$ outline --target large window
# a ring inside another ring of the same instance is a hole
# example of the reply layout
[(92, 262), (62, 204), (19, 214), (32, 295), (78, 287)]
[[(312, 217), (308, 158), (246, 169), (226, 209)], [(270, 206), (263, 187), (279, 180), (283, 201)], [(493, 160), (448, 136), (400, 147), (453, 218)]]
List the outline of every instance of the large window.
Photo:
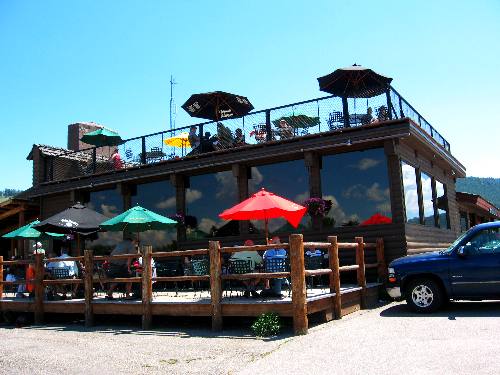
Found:
[(444, 185), (440, 182), (436, 180), (436, 189), (437, 205), (439, 221), (439, 227), (445, 229), (449, 229), (448, 214), (448, 200), (445, 189)]
[[(110, 218), (115, 216), (123, 212), (123, 198), (118, 189), (109, 189), (105, 190), (90, 192), (90, 198), (87, 204), (88, 207)], [(122, 232), (98, 232), (97, 239), (87, 242), (87, 248), (92, 249), (98, 254), (109, 253), (123, 238)]]
[(414, 167), (403, 162), (401, 162), (402, 175), (405, 201), (406, 219), (407, 222), (417, 224), (420, 222), (419, 217), (419, 209), (416, 174)]
[(421, 180), (423, 201), (424, 215), (424, 224), (428, 226), (435, 226), (434, 213), (434, 207), (432, 193), (432, 182), (431, 177), (424, 173), (421, 173)]
[(391, 209), (387, 167), (386, 159), (383, 149), (372, 149), (368, 150), (324, 156), (322, 160), (321, 176), (323, 199), (332, 200), (332, 208), (327, 216), (323, 221), (324, 226), (349, 226), (358, 225), (370, 219), (369, 223), (386, 222), (391, 220)]
[[(160, 181), (142, 184), (137, 185), (137, 190), (136, 195), (133, 195), (131, 200), (132, 206), (139, 205), (147, 209), (164, 216), (170, 216), (176, 214), (176, 199), (175, 188), (168, 180)], [(165, 251), (173, 248), (177, 237), (177, 231), (174, 225), (171, 229), (165, 230), (161, 230), (147, 231), (140, 234), (141, 244), (153, 246), (153, 251)]]
[[(257, 166), (251, 168), (252, 177), (249, 181), (249, 194), (252, 194), (263, 188), (282, 197), (297, 203), (302, 204), (309, 196), (308, 174), (303, 160), (297, 160), (265, 165)], [(309, 216), (305, 215), (297, 228), (292, 227), (286, 220), (278, 218), (269, 221), (269, 233), (289, 233), (296, 232), (301, 233), (310, 227), (310, 221)], [(264, 228), (264, 220), (256, 220), (251, 222), (256, 229), (263, 232)]]
[(219, 214), (226, 209), (231, 207), (237, 203), (237, 185), (236, 180), (231, 171), (217, 172), (219, 173), (190, 176), (190, 188), (186, 189), (186, 202), (187, 214), (195, 218), (191, 226), (187, 230), (187, 240), (193, 240), (216, 236), (226, 236), (237, 235), (239, 232), (239, 224), (235, 221), (225, 221), (219, 218)]

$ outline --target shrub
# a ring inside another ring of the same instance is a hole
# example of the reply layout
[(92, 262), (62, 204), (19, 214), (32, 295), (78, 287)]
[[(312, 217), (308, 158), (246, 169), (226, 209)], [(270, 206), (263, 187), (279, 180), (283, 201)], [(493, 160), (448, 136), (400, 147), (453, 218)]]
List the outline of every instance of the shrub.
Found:
[(261, 337), (266, 337), (273, 336), (278, 334), (282, 326), (280, 318), (278, 314), (273, 312), (261, 314), (251, 326), (252, 330), (256, 336)]

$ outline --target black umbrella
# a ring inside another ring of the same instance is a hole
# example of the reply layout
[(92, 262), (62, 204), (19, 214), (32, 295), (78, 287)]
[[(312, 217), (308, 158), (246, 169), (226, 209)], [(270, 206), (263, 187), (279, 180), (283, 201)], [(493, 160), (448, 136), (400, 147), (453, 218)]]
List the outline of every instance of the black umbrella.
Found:
[(345, 68), (338, 69), (331, 73), (318, 79), (320, 90), (340, 97), (368, 98), (379, 95), (385, 92), (392, 79), (379, 74), (370, 69), (355, 64)]
[(39, 231), (48, 232), (69, 234), (72, 233), (89, 234), (99, 230), (99, 225), (103, 222), (109, 219), (109, 218), (79, 203), (77, 203), (69, 208), (42, 221), (33, 227)]
[(220, 91), (214, 91), (214, 92), (195, 94), (190, 97), (181, 107), (193, 117), (202, 118), (217, 121), (227, 118), (241, 117), (251, 111), (254, 107), (246, 97)]
[(80, 252), (79, 239), (79, 235), (89, 235), (99, 230), (99, 225), (103, 222), (109, 219), (109, 218), (79, 203), (77, 203), (69, 208), (42, 221), (33, 227), (39, 231), (68, 234), (77, 234), (77, 242), (78, 252)]

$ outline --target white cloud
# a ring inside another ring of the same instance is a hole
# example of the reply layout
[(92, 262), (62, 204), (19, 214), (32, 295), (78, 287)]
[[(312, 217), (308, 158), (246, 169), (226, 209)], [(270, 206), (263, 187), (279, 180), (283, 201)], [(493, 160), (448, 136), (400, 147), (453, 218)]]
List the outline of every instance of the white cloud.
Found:
[(361, 158), (357, 164), (350, 165), (350, 167), (358, 169), (362, 171), (372, 168), (380, 164), (381, 160), (378, 160), (370, 158)]
[(305, 191), (305, 192), (299, 194), (295, 196), (296, 197), (292, 200), (295, 202), (302, 205), (304, 201), (308, 199), (310, 195), (309, 196), (309, 191)]
[(198, 190), (188, 188), (187, 190), (186, 188), (186, 203), (188, 204), (192, 203), (201, 198), (202, 198), (202, 192)]
[(332, 195), (328, 195), (323, 197), (323, 199), (332, 201), (332, 207), (327, 216), (335, 220), (335, 226), (340, 226), (344, 223), (350, 220), (359, 221), (359, 218), (357, 214), (347, 215), (344, 211), (340, 206), (336, 198)]
[(176, 197), (174, 196), (175, 197), (171, 197), (159, 202), (155, 205), (156, 208), (161, 209), (166, 209), (175, 208), (176, 206)]
[(214, 175), (217, 181), (216, 194), (216, 198), (219, 199), (223, 197), (233, 198), (236, 202), (237, 194), (237, 188), (236, 179), (233, 175), (231, 171), (226, 171), (222, 172), (219, 172)]
[(390, 202), (385, 202), (377, 205), (376, 208), (380, 214), (390, 215), (391, 213), (391, 206)]
[(376, 202), (381, 202), (388, 199), (389, 195), (389, 190), (388, 188), (381, 190), (379, 183), (374, 182), (370, 187), (360, 184), (356, 184), (349, 187), (342, 192), (342, 196), (346, 198), (355, 199), (365, 199)]
[(252, 178), (248, 180), (248, 188), (250, 192), (253, 191), (258, 191), (264, 179), (264, 177), (258, 169), (257, 167), (253, 167), (252, 166), (251, 171)]
[(109, 217), (113, 217), (117, 215), (118, 213), (117, 207), (114, 205), (109, 205), (101, 204), (101, 208), (103, 215)]
[(198, 229), (208, 234), (212, 233), (211, 232), (212, 227), (217, 227), (217, 223), (213, 220), (209, 218), (202, 218), (199, 224), (198, 225)]

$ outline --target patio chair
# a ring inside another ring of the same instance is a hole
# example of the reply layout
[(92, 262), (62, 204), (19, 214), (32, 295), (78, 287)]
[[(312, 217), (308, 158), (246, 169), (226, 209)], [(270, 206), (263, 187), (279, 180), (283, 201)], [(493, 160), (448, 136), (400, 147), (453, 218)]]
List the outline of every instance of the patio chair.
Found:
[[(229, 263), (228, 270), (229, 274), (242, 274), (251, 273), (252, 271), (251, 264), (251, 260), (237, 259), (229, 259)], [(229, 297), (233, 296), (232, 295), (233, 288), (232, 287), (232, 280), (228, 280)]]
[[(155, 262), (156, 268), (156, 273), (157, 277), (167, 277), (178, 276), (182, 274), (182, 271), (180, 259), (167, 259)], [(164, 287), (160, 289), (159, 287), (160, 291), (168, 292), (167, 283), (169, 282), (163, 282), (159, 283)], [(174, 282), (175, 296), (177, 296), (179, 291), (178, 282)]]
[[(321, 256), (307, 256), (304, 258), (305, 268), (307, 270), (314, 270), (321, 269), (323, 260)], [(312, 290), (314, 287), (314, 276), (310, 276), (307, 278), (311, 281), (310, 282), (309, 284)]]
[[(265, 271), (270, 273), (279, 272), (285, 272), (289, 269), (288, 260), (287, 258), (267, 258), (269, 259), (264, 259), (264, 263)], [(283, 283), (287, 286), (288, 290), (288, 295), (289, 297), (291, 293), (290, 282), (287, 278), (283, 278)]]
[(343, 112), (335, 111), (331, 113), (330, 113), (328, 118), (327, 123), (329, 126), (330, 131), (337, 130), (344, 128), (344, 119)]
[[(192, 275), (196, 276), (200, 276), (209, 275), (209, 263), (208, 259), (195, 259), (191, 261), (191, 263)], [(195, 286), (196, 284), (199, 288), (200, 292), (200, 296), (201, 298), (202, 286), (201, 288), (202, 282), (200, 281), (196, 282), (193, 282), (194, 295), (196, 296), (196, 290)]]

